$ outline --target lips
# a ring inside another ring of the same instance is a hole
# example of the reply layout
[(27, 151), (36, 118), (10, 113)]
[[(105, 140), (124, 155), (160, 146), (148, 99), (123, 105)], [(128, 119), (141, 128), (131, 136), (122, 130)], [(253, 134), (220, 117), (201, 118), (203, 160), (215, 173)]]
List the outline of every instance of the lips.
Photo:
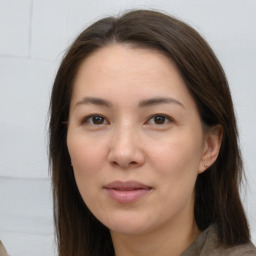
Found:
[(120, 203), (131, 203), (135, 201), (149, 193), (152, 189), (152, 187), (146, 185), (139, 182), (133, 181), (121, 182), (123, 181), (115, 181), (103, 187), (107, 191), (110, 198)]

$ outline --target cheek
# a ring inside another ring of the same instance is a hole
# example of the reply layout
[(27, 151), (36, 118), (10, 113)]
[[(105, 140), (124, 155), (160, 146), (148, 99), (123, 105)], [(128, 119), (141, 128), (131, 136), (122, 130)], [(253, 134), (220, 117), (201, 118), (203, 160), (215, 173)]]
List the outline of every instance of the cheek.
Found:
[(106, 152), (104, 151), (104, 147), (102, 143), (98, 143), (96, 140), (90, 139), (84, 136), (80, 136), (77, 134), (68, 133), (67, 141), (68, 149), (70, 155), (74, 170), (76, 175), (86, 176), (90, 176), (97, 173), (101, 170), (104, 163)]
[(104, 167), (105, 161), (105, 155), (104, 148), (101, 143), (96, 143), (95, 140), (91, 139), (76, 131), (68, 131), (67, 142), (68, 150), (71, 158), (74, 174), (77, 186), (84, 201), (88, 204), (88, 198), (90, 199), (94, 195), (95, 191), (100, 185), (100, 175), (101, 171)]
[(177, 213), (187, 205), (192, 205), (189, 203), (193, 202), (194, 190), (195, 183), (197, 178), (199, 165), (200, 161), (200, 149), (197, 145), (184, 140), (183, 143), (180, 139), (179, 142), (171, 143), (167, 145), (163, 145), (159, 151), (158, 157), (155, 158), (155, 167), (158, 171), (158, 186), (161, 191), (162, 198), (165, 202), (165, 208), (166, 212), (171, 213)]
[(77, 186), (82, 197), (84, 201), (88, 207), (92, 204), (97, 204), (97, 200), (92, 201), (97, 190), (100, 186), (101, 182), (100, 175), (101, 171), (104, 167), (105, 161), (105, 153), (103, 149), (102, 145), (95, 143), (91, 140), (89, 140), (83, 136), (79, 136), (71, 134), (68, 134), (67, 141), (68, 149), (71, 159), (73, 167), (74, 174)]
[(151, 155), (154, 163), (159, 164), (163, 166), (177, 167), (185, 167), (184, 172), (186, 168), (193, 169), (198, 168), (201, 157), (202, 151), (200, 140), (194, 140), (189, 137), (182, 136), (179, 139), (177, 135), (176, 138), (167, 140), (161, 143), (156, 143), (154, 147), (150, 146), (151, 150), (150, 156)]
[(178, 193), (184, 190), (184, 189), (189, 191), (193, 190), (196, 178), (197, 178), (202, 153), (201, 148), (200, 139), (198, 138), (193, 139), (193, 136), (187, 136), (183, 132), (182, 137), (176, 134), (175, 138), (171, 138), (167, 141), (160, 143), (156, 143), (155, 147), (151, 147), (151, 153), (152, 164), (156, 170), (161, 182), (165, 185), (165, 189), (172, 193)]

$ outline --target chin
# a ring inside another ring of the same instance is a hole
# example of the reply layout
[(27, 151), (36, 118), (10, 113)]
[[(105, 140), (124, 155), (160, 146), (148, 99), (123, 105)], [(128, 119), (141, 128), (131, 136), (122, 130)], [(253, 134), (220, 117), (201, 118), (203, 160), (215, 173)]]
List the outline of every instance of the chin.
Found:
[(135, 224), (133, 222), (132, 226), (131, 223), (121, 223), (123, 224), (115, 225), (111, 225), (109, 226), (110, 232), (113, 232), (128, 235), (139, 235), (147, 232), (148, 228), (143, 225)]
[(112, 232), (129, 235), (137, 235), (142, 234), (147, 232), (152, 228), (148, 219), (150, 218), (143, 216), (138, 216), (138, 214), (130, 215), (124, 214), (117, 216), (113, 214), (108, 220), (105, 219), (101, 221), (105, 226), (109, 228), (111, 232)]

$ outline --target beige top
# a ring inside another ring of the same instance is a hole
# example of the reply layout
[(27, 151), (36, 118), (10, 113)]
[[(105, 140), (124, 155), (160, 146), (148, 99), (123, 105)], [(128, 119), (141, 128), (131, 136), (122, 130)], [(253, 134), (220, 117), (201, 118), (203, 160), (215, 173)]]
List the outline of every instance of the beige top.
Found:
[(1, 241), (0, 242), (0, 256), (8, 256), (8, 254)]
[(226, 247), (219, 245), (218, 240), (218, 238), (215, 229), (213, 225), (209, 227), (200, 234), (195, 241), (181, 256), (256, 256), (256, 250), (255, 246), (251, 243), (246, 244), (232, 247)]

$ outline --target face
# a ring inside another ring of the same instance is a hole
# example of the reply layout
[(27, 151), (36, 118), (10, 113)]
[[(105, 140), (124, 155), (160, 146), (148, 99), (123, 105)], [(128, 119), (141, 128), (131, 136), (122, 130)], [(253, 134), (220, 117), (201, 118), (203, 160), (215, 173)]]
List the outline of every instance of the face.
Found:
[(71, 104), (68, 128), (67, 143), (73, 166), (76, 182), (81, 195), (85, 203), (94, 215), (113, 232), (117, 232), (125, 234), (141, 234), (179, 225), (187, 225), (188, 220), (193, 219), (194, 196), (194, 187), (197, 176), (203, 169), (202, 157), (204, 153), (204, 136), (199, 114), (195, 103), (175, 66), (169, 58), (157, 51), (146, 49), (134, 48), (130, 46), (117, 44), (102, 48), (94, 53), (82, 63), (75, 80)]

